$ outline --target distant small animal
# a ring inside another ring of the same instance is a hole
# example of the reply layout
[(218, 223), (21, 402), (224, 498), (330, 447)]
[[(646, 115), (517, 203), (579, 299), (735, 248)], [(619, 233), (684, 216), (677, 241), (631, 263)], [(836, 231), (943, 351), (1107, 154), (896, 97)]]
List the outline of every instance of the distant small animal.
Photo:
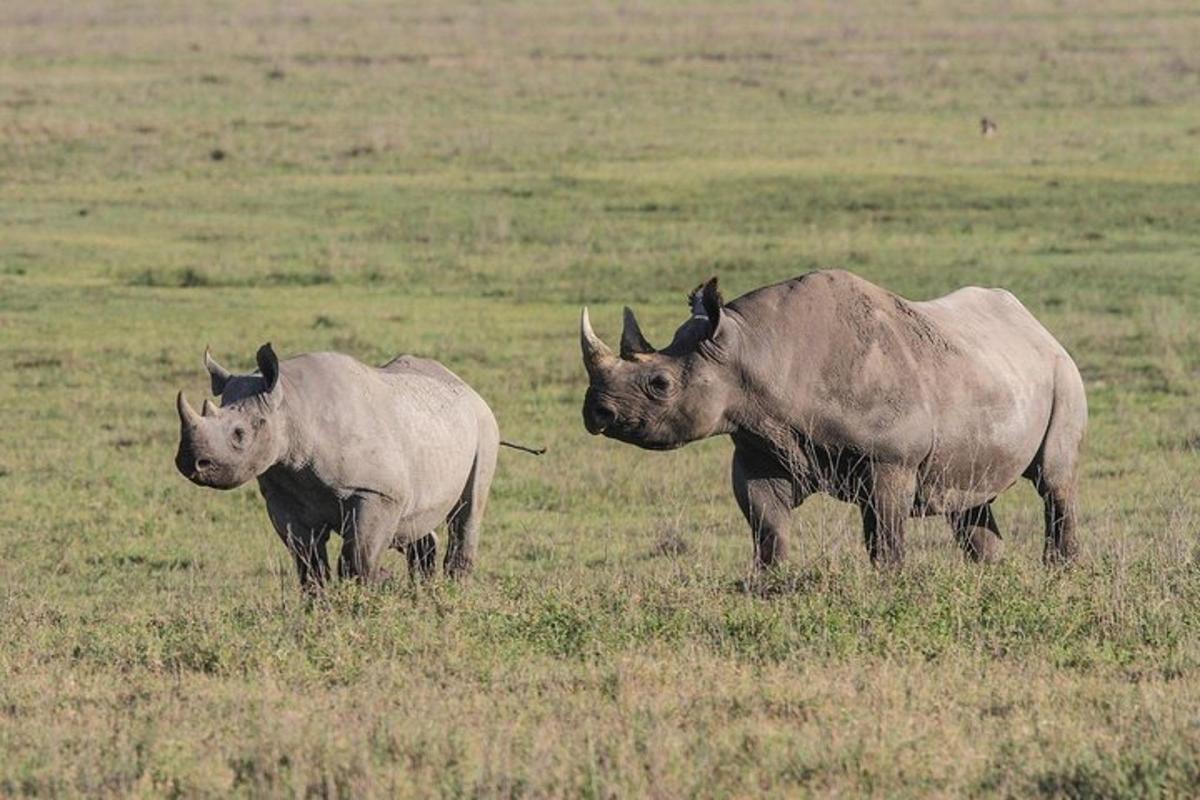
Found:
[(987, 117), (983, 117), (980, 122), (981, 134), (985, 137), (990, 137), (994, 135), (998, 132), (998, 125), (992, 120)]
[(280, 361), (268, 342), (257, 351), (257, 372), (235, 375), (217, 363), (206, 348), (204, 359), (213, 394), (221, 397), (220, 407), (205, 399), (200, 412), (194, 411), (181, 390), (175, 402), (182, 432), (174, 464), (185, 477), (200, 486), (229, 490), (256, 478), (274, 528), (292, 555), (302, 587), (316, 590), (330, 578), (326, 541), (334, 531), (344, 537), (337, 573), (372, 583), (385, 576), (379, 561), (389, 546), (406, 551), (411, 574), (427, 577), (436, 569), (437, 541), (433, 530), (444, 521), (449, 531), (443, 569), (451, 576), (467, 575), (475, 562), (482, 519), (500, 445), (529, 449), (501, 441), (494, 416), (486, 402), (461, 379), (436, 361), (405, 354), (376, 369), (338, 352), (307, 353)]
[(1013, 295), (1001, 289), (964, 288), (932, 301), (912, 302), (845, 271), (819, 271), (753, 291), (725, 305), (714, 277), (689, 295), (690, 316), (665, 349), (652, 348), (628, 307), (618, 355), (596, 336), (584, 307), (580, 325), (582, 355), (589, 382), (581, 412), (587, 431), (652, 450), (667, 450), (708, 437), (726, 435), (733, 441), (732, 490), (751, 531), (756, 566), (765, 569), (786, 555), (791, 511), (819, 491), (860, 507), (865, 548), (876, 565), (900, 565), (904, 556), (905, 521), (911, 516), (945, 515), (966, 557), (989, 562), (999, 558), (1002, 541), (991, 503), (1022, 475), (1039, 491), (1045, 506), (1045, 563), (1062, 565), (1076, 556), (1078, 462), (1088, 416), (1084, 385), (1072, 357)]

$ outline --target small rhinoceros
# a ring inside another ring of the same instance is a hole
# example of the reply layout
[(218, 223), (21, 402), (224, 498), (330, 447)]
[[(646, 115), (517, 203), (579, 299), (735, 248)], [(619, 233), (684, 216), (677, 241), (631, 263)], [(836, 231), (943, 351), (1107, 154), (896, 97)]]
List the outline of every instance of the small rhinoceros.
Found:
[(443, 567), (449, 576), (464, 576), (471, 569), (500, 442), (497, 424), (486, 402), (457, 376), (437, 362), (405, 354), (376, 369), (338, 352), (307, 353), (279, 361), (269, 343), (257, 350), (257, 373), (236, 376), (215, 362), (206, 348), (204, 361), (211, 378), (212, 393), (221, 397), (220, 408), (205, 398), (200, 414), (193, 410), (181, 391), (176, 399), (182, 434), (175, 461), (180, 473), (198, 485), (230, 490), (256, 477), (272, 524), (293, 556), (302, 586), (313, 590), (329, 578), (326, 544), (331, 532), (339, 532), (344, 538), (338, 574), (374, 582), (381, 576), (380, 559), (387, 548), (407, 549), (410, 571), (427, 576), (435, 568), (436, 542), (432, 531), (445, 520), (450, 534)]
[(902, 559), (905, 520), (911, 516), (945, 514), (966, 556), (983, 562), (998, 558), (1001, 542), (990, 504), (1022, 475), (1033, 483), (1045, 504), (1045, 562), (1062, 563), (1074, 557), (1078, 460), (1087, 420), (1085, 389), (1076, 364), (1058, 341), (1008, 291), (970, 287), (931, 301), (911, 302), (845, 271), (819, 271), (750, 292), (725, 306), (713, 278), (690, 295), (691, 317), (662, 351), (650, 347), (628, 307), (618, 357), (592, 331), (586, 308), (581, 315), (581, 348), (589, 380), (582, 413), (587, 430), (648, 449), (668, 449), (715, 435), (729, 435), (734, 443), (732, 474), (734, 495), (752, 531), (757, 566), (767, 567), (785, 554), (789, 513), (814, 492), (823, 492), (860, 507), (866, 547), (873, 562), (897, 565)]

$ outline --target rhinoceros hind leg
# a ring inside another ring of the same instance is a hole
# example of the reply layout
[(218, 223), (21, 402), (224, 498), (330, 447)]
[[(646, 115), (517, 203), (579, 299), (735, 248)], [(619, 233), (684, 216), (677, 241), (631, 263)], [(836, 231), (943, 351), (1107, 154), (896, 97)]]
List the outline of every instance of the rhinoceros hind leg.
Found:
[(1056, 375), (1055, 398), (1050, 421), (1040, 450), (1025, 474), (1032, 482), (1043, 499), (1046, 535), (1043, 562), (1048, 566), (1065, 565), (1073, 560), (1077, 552), (1076, 537), (1078, 460), (1087, 420), (1087, 408), (1082, 381), (1072, 363), (1060, 362)]
[(1070, 563), (1077, 555), (1077, 545), (1075, 537), (1076, 517), (1076, 491), (1073, 480), (1067, 486), (1046, 485), (1043, 481), (1035, 484), (1043, 498), (1046, 534), (1043, 561), (1047, 566), (1061, 566)]
[(481, 525), (495, 468), (496, 447), (491, 447), (489, 452), (479, 452), (457, 507), (447, 519), (448, 539), (443, 569), (450, 578), (466, 577), (474, 567)]
[(996, 563), (1002, 558), (1003, 544), (990, 503), (961, 512), (955, 512), (947, 515), (953, 529), (956, 541), (966, 558), (978, 563)]

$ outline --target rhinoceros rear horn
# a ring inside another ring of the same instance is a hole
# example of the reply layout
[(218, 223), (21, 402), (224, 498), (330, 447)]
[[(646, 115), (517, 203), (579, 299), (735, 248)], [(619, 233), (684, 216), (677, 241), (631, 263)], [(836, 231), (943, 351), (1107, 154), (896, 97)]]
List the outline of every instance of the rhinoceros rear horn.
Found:
[(214, 396), (218, 396), (222, 394), (226, 385), (231, 377), (231, 373), (214, 360), (211, 355), (210, 349), (206, 346), (204, 354), (204, 366), (210, 375), (211, 387), (211, 392)]
[(182, 390), (177, 395), (177, 410), (182, 426), (188, 430), (195, 428), (199, 423), (200, 417), (190, 405), (187, 400)]
[(620, 358), (628, 360), (632, 359), (635, 355), (655, 352), (655, 350), (644, 337), (632, 309), (625, 306), (624, 311), (624, 325), (620, 345)]
[(585, 367), (590, 376), (614, 359), (613, 352), (594, 332), (591, 326), (587, 308), (583, 307), (581, 315), (580, 330), (581, 348)]

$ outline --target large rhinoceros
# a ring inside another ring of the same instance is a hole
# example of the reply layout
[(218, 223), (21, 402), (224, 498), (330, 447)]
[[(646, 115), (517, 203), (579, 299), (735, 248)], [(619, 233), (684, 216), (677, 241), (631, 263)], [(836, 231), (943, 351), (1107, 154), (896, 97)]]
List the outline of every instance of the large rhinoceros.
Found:
[(332, 352), (302, 354), (279, 362), (269, 343), (258, 350), (256, 374), (236, 375), (217, 364), (206, 349), (204, 361), (211, 378), (212, 393), (221, 397), (220, 408), (206, 399), (199, 414), (191, 408), (181, 391), (176, 399), (182, 434), (175, 462), (180, 472), (198, 485), (230, 490), (256, 477), (272, 524), (293, 556), (302, 586), (316, 589), (330, 577), (326, 548), (330, 532), (340, 532), (344, 539), (338, 574), (372, 581), (381, 577), (380, 558), (389, 546), (407, 550), (412, 571), (426, 576), (435, 568), (436, 546), (433, 530), (445, 520), (450, 534), (443, 568), (453, 577), (471, 570), (500, 441), (497, 424), (486, 402), (453, 373), (435, 361), (404, 355), (377, 369)]
[(786, 555), (789, 513), (816, 491), (859, 505), (866, 547), (873, 563), (895, 565), (903, 561), (905, 520), (911, 516), (946, 514), (966, 556), (983, 562), (999, 558), (1001, 541), (990, 503), (1021, 476), (1031, 480), (1045, 503), (1045, 563), (1066, 563), (1075, 555), (1077, 466), (1088, 413), (1083, 383), (1072, 357), (1011, 293), (1001, 289), (964, 288), (938, 299), (913, 303), (845, 271), (819, 271), (750, 292), (725, 306), (713, 278), (691, 293), (692, 316), (663, 351), (650, 347), (628, 307), (618, 357), (594, 333), (585, 307), (581, 319), (581, 345), (589, 382), (582, 413), (588, 431), (653, 450), (668, 449), (723, 433), (733, 439), (732, 490), (752, 532), (756, 564), (764, 568)]

